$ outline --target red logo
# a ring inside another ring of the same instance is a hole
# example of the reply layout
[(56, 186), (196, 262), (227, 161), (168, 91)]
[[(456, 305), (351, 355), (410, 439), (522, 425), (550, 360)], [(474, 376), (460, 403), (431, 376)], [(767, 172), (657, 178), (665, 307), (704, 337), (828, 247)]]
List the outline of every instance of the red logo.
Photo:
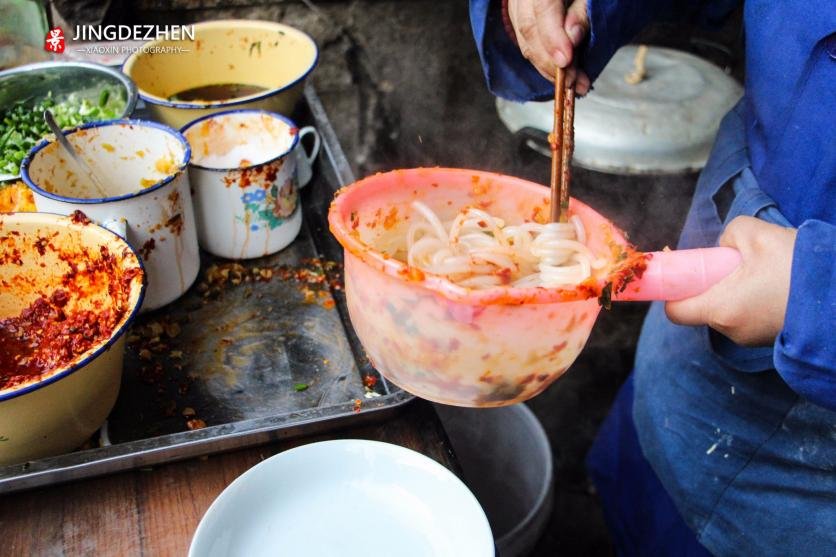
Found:
[(44, 45), (44, 50), (59, 54), (63, 53), (65, 49), (65, 39), (63, 31), (60, 27), (54, 27), (47, 32)]

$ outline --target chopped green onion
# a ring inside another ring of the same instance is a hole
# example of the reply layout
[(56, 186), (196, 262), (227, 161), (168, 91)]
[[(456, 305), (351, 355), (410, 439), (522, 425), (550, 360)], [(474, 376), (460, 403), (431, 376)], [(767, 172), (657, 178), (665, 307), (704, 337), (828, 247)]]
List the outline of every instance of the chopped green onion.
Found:
[(43, 112), (47, 109), (51, 110), (59, 126), (63, 129), (71, 128), (87, 122), (115, 119), (122, 115), (126, 102), (123, 90), (116, 90), (115, 96), (113, 88), (105, 88), (99, 93), (97, 103), (81, 96), (77, 93), (70, 94), (63, 100), (57, 103), (51, 92), (38, 101), (33, 103), (31, 98), (20, 101), (0, 113), (0, 174), (17, 175), (22, 161), (30, 149), (50, 132), (43, 119)]

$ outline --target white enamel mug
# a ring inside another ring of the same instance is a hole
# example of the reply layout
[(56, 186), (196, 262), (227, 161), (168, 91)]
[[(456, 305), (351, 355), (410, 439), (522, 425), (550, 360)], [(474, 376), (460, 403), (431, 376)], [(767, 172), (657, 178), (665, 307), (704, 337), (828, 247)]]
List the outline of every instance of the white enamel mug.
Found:
[(65, 132), (65, 136), (88, 164), (108, 194), (104, 198), (54, 139), (45, 139), (32, 149), (21, 165), (21, 176), (32, 191), (37, 211), (68, 215), (79, 210), (95, 221), (111, 228), (121, 221), (126, 225), (126, 239), (140, 254), (146, 271), (148, 286), (142, 310), (152, 310), (167, 304), (181, 296), (197, 277), (200, 262), (194, 216), (187, 172), (190, 155), (189, 145), (180, 133), (161, 124), (139, 120), (119, 120), (86, 124)]
[(296, 150), (300, 135), (313, 128), (300, 129), (288, 118), (268, 111), (244, 109), (214, 113), (191, 122), (181, 130), (191, 145), (193, 155), (189, 172), (195, 204), (199, 243), (204, 250), (219, 256), (234, 259), (254, 258), (276, 253), (291, 243), (299, 233), (302, 218), (298, 192), (297, 164), (300, 158)]

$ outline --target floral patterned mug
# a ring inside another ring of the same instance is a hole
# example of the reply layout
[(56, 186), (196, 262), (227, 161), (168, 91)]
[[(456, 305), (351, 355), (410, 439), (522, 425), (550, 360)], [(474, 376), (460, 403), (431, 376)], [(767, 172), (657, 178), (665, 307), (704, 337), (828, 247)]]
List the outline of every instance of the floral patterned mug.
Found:
[(298, 193), (299, 186), (296, 169), (298, 158), (295, 152), (301, 135), (318, 132), (312, 127), (299, 129), (291, 120), (281, 115), (261, 110), (245, 109), (214, 113), (189, 123), (181, 130), (191, 146), (193, 154), (189, 173), (195, 207), (199, 243), (203, 249), (218, 256), (235, 259), (255, 258), (279, 252), (294, 240), (301, 227), (301, 212)]

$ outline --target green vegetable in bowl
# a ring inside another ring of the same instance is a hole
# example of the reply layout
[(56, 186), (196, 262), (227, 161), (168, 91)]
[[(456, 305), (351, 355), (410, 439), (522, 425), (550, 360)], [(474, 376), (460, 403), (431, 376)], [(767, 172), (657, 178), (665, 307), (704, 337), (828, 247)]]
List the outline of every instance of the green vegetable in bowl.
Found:
[(98, 94), (98, 98), (92, 100), (78, 93), (72, 93), (63, 100), (56, 102), (51, 93), (33, 104), (31, 99), (19, 101), (10, 108), (0, 113), (0, 174), (18, 175), (21, 162), (31, 148), (50, 132), (43, 119), (43, 112), (47, 109), (51, 110), (59, 126), (63, 129), (71, 128), (87, 122), (115, 119), (122, 115), (126, 102), (123, 92), (115, 89), (105, 88)]

